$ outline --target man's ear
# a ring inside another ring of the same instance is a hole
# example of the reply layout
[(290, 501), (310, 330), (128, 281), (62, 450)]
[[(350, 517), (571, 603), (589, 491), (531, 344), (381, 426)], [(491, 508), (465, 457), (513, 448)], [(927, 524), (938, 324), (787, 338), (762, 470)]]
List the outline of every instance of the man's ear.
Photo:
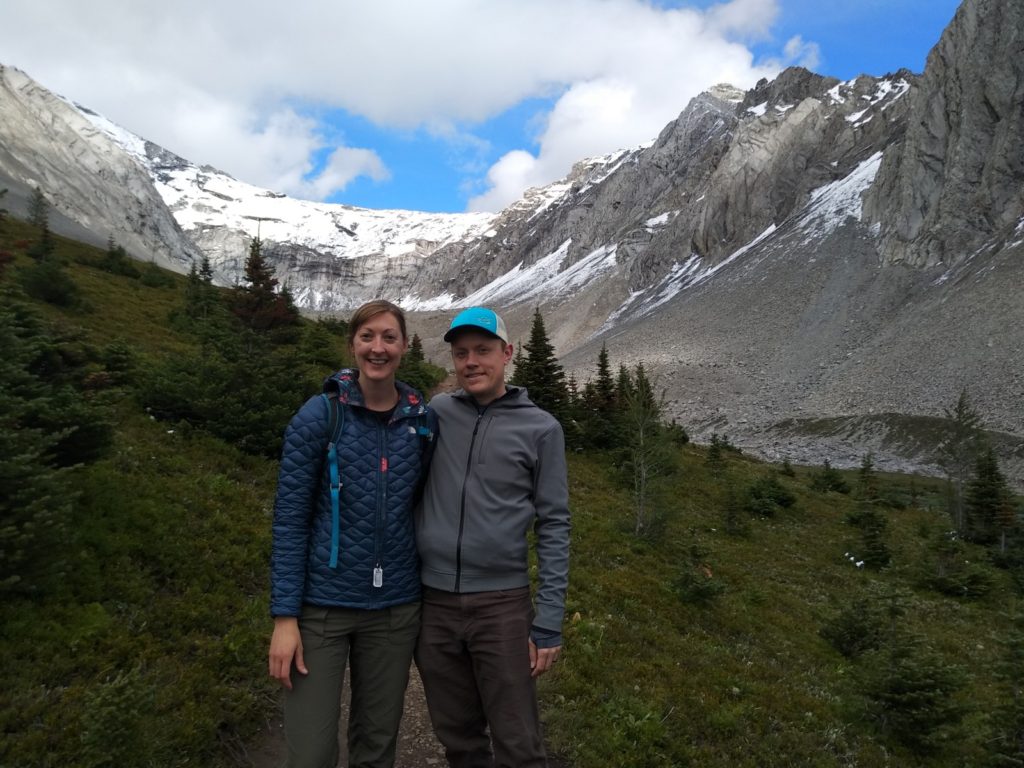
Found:
[(503, 357), (505, 364), (511, 361), (513, 357), (513, 345), (510, 343), (506, 345), (503, 353)]

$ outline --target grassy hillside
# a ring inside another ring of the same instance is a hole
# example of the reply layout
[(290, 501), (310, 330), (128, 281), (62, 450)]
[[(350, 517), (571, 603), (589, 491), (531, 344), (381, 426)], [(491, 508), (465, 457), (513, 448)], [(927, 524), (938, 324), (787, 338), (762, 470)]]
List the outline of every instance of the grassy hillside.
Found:
[[(570, 471), (574, 518), (573, 553), (565, 659), (542, 687), (549, 734), (556, 747), (577, 766), (983, 765), (991, 748), (990, 714), (1010, 696), (995, 677), (1012, 633), (1007, 613), (1020, 601), (1010, 574), (989, 565), (987, 552), (969, 546), (964, 555), (993, 579), (991, 593), (975, 600), (947, 596), (921, 585), (936, 567), (932, 544), (948, 527), (942, 482), (891, 475), (881, 479), (893, 565), (878, 571), (858, 566), (848, 556), (863, 551), (858, 531), (844, 520), (859, 504), (848, 495), (809, 491), (810, 468), (796, 468), (795, 476), (778, 478), (796, 497), (796, 504), (769, 517), (749, 516), (749, 529), (743, 536), (727, 533), (728, 488), (743, 487), (772, 468), (735, 455), (721, 477), (709, 472), (702, 448), (683, 450), (678, 474), (666, 483), (658, 505), (667, 518), (657, 536), (640, 541), (631, 535), (630, 502), (610, 461), (574, 456)], [(924, 750), (895, 736), (892, 720), (865, 696), (868, 678), (889, 660), (884, 651), (847, 659), (818, 634), (824, 625), (862, 597), (883, 613), (883, 633), (891, 631), (887, 612), (895, 602), (903, 612), (890, 623), (899, 634), (911, 633), (943, 660), (962, 667), (966, 683), (953, 697), (965, 709), (962, 720), (937, 734), (934, 747)], [(908, 506), (912, 490), (920, 495), (917, 507)]]
[[(724, 469), (708, 467), (704, 448), (679, 448), (675, 473), (662, 479), (654, 499), (660, 518), (655, 534), (639, 539), (632, 533), (631, 500), (617, 457), (603, 454), (570, 456), (570, 485), (574, 524), (564, 660), (541, 683), (542, 706), (551, 747), (575, 766), (986, 765), (1012, 693), (1001, 675), (1020, 591), (1011, 568), (996, 567), (988, 549), (959, 543), (949, 552), (944, 484), (921, 478), (881, 476), (875, 508), (889, 524), (883, 536), (893, 562), (878, 570), (855, 565), (865, 555), (863, 530), (847, 521), (864, 507), (855, 494), (811, 491), (812, 467), (774, 476), (796, 498), (792, 506), (746, 511), (746, 488), (776, 469), (728, 451)], [(126, 275), (103, 271), (104, 252), (57, 238), (57, 254), (81, 296), (65, 308), (4, 292), (46, 320), (72, 391), (113, 426), (109, 446), (79, 466), (61, 469), (71, 502), (61, 539), (35, 554), (61, 564), (60, 574), (35, 590), (5, 592), (0, 610), (0, 646), (3, 651), (0, 764), (7, 766), (240, 765), (244, 747), (278, 702), (266, 673), (269, 526), (277, 462), (218, 439), (190, 419), (159, 420), (144, 409), (155, 372), (170, 377), (175, 359), (203, 363), (203, 339), (168, 319), (181, 304), (187, 281), (182, 276)], [(343, 343), (308, 322), (294, 340), (278, 348), (304, 357), (292, 375), (310, 388), (341, 359)], [(17, 285), (33, 262), (26, 254), (35, 235), (27, 225), (9, 220), (0, 225), (0, 255), (9, 253), (0, 288)], [(825, 626), (876, 638), (876, 647), (847, 658), (820, 635)], [(914, 677), (904, 649), (929, 678), (916, 687), (918, 721), (886, 683)], [(911, 737), (935, 725), (928, 718), (943, 720), (926, 745)], [(943, 686), (943, 670), (952, 665), (960, 686)], [(947, 690), (952, 713), (927, 694)], [(862, 605), (843, 626), (834, 621), (844, 609)], [(130, 372), (110, 361), (131, 358)]]

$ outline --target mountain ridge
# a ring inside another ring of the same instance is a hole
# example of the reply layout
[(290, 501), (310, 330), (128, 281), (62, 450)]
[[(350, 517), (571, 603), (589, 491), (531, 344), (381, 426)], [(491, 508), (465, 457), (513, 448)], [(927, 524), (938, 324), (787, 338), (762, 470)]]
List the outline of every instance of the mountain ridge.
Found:
[[(222, 283), (238, 281), (249, 240), (259, 232), (279, 278), (305, 308), (338, 312), (381, 294), (416, 312), (428, 354), (445, 354), (438, 337), (451, 310), (474, 302), (494, 304), (524, 337), (533, 309), (539, 306), (563, 364), (585, 382), (603, 344), (617, 364), (644, 364), (665, 390), (669, 413), (691, 427), (697, 440), (725, 432), (739, 445), (774, 459), (806, 438), (801, 461), (830, 456), (841, 466), (872, 449), (880, 466), (936, 470), (933, 456), (909, 455), (873, 423), (859, 443), (813, 432), (796, 439), (792, 427), (816, 418), (873, 419), (882, 413), (936, 417), (965, 387), (992, 429), (1024, 436), (1023, 298), (1013, 287), (1024, 285), (1024, 56), (1012, 30), (1024, 28), (1024, 9), (1012, 0), (965, 0), (918, 76), (906, 70), (840, 81), (794, 67), (744, 93), (724, 84), (699, 95), (649, 144), (578, 162), (564, 180), (532, 191), (498, 214), (420, 214), (305, 203), (252, 187), (210, 168), (201, 168), (151, 144), (122, 137), (156, 194), (145, 198), (178, 228), (169, 235), (209, 257)], [(1001, 455), (1011, 476), (1024, 480), (1024, 451), (1007, 449)], [(0, 130), (0, 146), (27, 143), (45, 156), (43, 141)], [(0, 151), (0, 175), (53, 178), (11, 165)], [(53, 165), (76, 160), (51, 151)]]

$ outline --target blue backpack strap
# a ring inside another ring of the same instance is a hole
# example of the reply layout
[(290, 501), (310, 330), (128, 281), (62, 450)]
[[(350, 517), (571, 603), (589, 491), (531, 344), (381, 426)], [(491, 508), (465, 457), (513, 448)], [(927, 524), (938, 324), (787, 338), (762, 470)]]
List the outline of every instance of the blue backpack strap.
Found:
[(332, 521), (331, 530), (331, 544), (330, 567), (336, 569), (338, 560), (340, 531), (340, 467), (338, 462), (337, 443), (341, 433), (344, 421), (344, 410), (340, 406), (336, 393), (332, 396), (325, 393), (320, 396), (325, 400), (329, 415), (328, 428), (329, 441), (327, 447), (327, 457), (330, 480), (329, 487), (330, 492)]

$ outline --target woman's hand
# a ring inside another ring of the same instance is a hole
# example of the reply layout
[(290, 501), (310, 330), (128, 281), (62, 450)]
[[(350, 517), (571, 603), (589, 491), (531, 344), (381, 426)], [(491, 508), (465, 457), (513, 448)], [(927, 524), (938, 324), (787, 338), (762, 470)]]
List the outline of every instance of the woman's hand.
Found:
[(309, 673), (304, 664), (301, 638), (296, 617), (283, 617), (275, 617), (275, 624), (270, 646), (269, 657), (269, 674), (287, 688), (292, 689), (290, 674), (293, 661), (298, 672), (303, 675)]

